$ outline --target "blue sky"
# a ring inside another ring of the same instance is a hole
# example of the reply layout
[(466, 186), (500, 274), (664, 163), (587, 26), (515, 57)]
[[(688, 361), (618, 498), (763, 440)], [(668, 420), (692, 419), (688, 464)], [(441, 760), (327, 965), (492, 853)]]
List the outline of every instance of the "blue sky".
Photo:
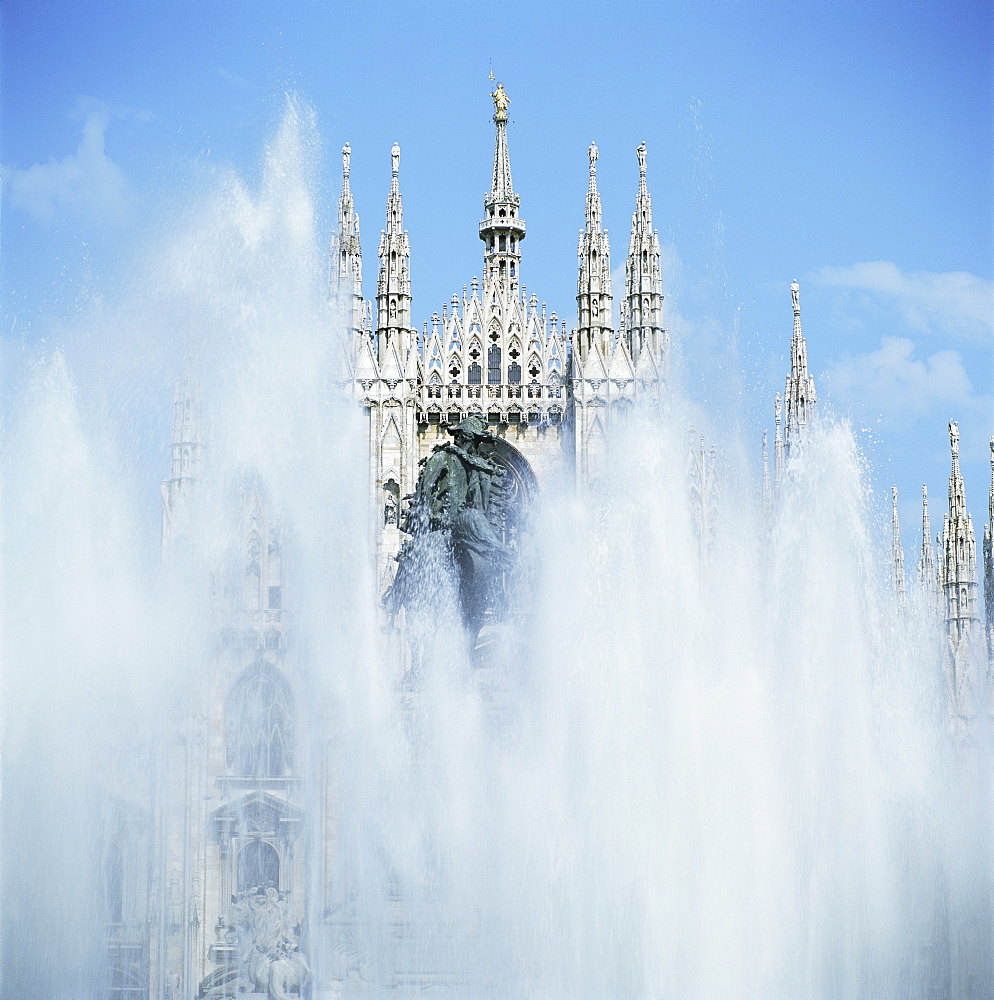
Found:
[(88, 309), (121, 294), (138, 259), (190, 196), (228, 168), (257, 183), (262, 150), (291, 91), (314, 109), (322, 142), (317, 177), (323, 239), (335, 218), (341, 145), (351, 142), (354, 190), (362, 224), (367, 295), (375, 282), (375, 251), (389, 180), (389, 146), (402, 144), (401, 182), (413, 250), (414, 312), (418, 325), (481, 269), (476, 231), (493, 155), (489, 71), (502, 80), (511, 99), (511, 162), (528, 229), (522, 269), (526, 285), (561, 315), (575, 314), (575, 239), (582, 222), (589, 141), (600, 145), (599, 181), (617, 269), (623, 265), (637, 182), (635, 146), (648, 142), (650, 189), (666, 262), (667, 310), (686, 365), (688, 390), (705, 408), (737, 411), (748, 436), (771, 424), (772, 393), (782, 388), (791, 330), (789, 282), (800, 280), (805, 333), (821, 399), (837, 413), (850, 415), (875, 468), (882, 510), (891, 481), (900, 486), (906, 548), (914, 547), (920, 484), (926, 481), (940, 511), (948, 474), (947, 420), (959, 418), (968, 495), (979, 535), (986, 513), (989, 435), (994, 432), (994, 267), (992, 139), (994, 132), (994, 9), (988, 2), (690, 2), (620, 3), (181, 2), (7, 0), (1, 11), (0, 92), (4, 357), (17, 366), (61, 340)]

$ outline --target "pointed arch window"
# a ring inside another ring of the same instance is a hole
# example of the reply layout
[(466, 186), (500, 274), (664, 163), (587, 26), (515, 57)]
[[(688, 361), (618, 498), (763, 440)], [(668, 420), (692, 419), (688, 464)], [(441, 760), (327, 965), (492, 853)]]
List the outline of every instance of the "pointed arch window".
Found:
[(508, 383), (512, 385), (517, 385), (521, 383), (521, 375), (522, 371), (521, 366), (516, 360), (508, 366)]
[(501, 380), (501, 348), (494, 343), (488, 350), (488, 384), (495, 385), (500, 384)]
[(232, 690), (227, 709), (227, 762), (230, 772), (239, 776), (265, 778), (282, 777), (291, 770), (293, 761), (293, 705), (292, 692), (285, 678), (274, 666), (260, 659), (245, 671)]
[(482, 384), (482, 367), (477, 361), (473, 361), (468, 367), (468, 384), (473, 385), (478, 385)]
[(257, 532), (253, 531), (250, 535), (246, 546), (245, 591), (245, 605), (248, 610), (259, 610), (261, 596), (260, 592), (261, 582), (262, 540)]

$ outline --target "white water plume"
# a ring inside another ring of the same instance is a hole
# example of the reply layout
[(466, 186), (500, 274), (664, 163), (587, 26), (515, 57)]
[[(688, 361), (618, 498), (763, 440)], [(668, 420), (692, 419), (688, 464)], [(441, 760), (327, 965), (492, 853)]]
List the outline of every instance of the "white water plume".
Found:
[[(313, 996), (400, 996), (437, 983), (454, 995), (578, 1000), (981, 996), (991, 973), (991, 757), (984, 733), (968, 748), (949, 737), (942, 638), (923, 599), (898, 609), (858, 453), (849, 428), (826, 417), (813, 423), (793, 455), (769, 524), (753, 471), (721, 443), (704, 538), (689, 486), (686, 404), (672, 386), (665, 413), (643, 408), (613, 435), (606, 473), (595, 490), (548, 484), (530, 523), (535, 572), (497, 667), (475, 667), (445, 572), (435, 572), (408, 624), (419, 672), (404, 676), (403, 638), (385, 627), (373, 574), (366, 433), (358, 407), (342, 392), (343, 330), (326, 298), (323, 256), (314, 220), (315, 129), (305, 108), (292, 104), (267, 151), (259, 191), (231, 175), (174, 227), (112, 319), (134, 330), (133, 384), (99, 387), (99, 376), (50, 357), (19, 401), (4, 457), (4, 637), (3, 935), (5, 996), (92, 1000), (106, 988), (103, 924), (197, 923), (171, 906), (200, 906), (217, 887), (194, 858), (173, 876), (155, 860), (171, 836), (209, 829), (232, 654), (218, 636), (226, 612), (239, 609), (246, 513), (255, 502), (285, 543), (288, 673), (299, 705), (296, 749), (307, 868), (300, 885), (303, 942), (314, 974)], [(169, 459), (110, 416), (170, 407), (162, 372), (188, 369), (200, 389), (205, 454), (184, 548), (157, 567), (153, 505), (141, 470)], [(109, 826), (123, 821), (147, 828), (146, 893), (112, 915), (102, 894)], [(200, 981), (205, 960), (189, 932), (177, 960), (188, 982)], [(148, 995), (170, 996), (164, 975)]]

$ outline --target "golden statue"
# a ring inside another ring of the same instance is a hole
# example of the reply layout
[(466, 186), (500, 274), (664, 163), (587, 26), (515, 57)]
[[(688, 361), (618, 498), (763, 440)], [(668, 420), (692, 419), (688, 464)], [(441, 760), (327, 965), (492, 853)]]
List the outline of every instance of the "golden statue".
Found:
[(497, 88), (492, 95), (496, 111), (495, 116), (495, 120), (507, 121), (507, 110), (511, 102), (507, 97), (502, 83), (498, 82)]

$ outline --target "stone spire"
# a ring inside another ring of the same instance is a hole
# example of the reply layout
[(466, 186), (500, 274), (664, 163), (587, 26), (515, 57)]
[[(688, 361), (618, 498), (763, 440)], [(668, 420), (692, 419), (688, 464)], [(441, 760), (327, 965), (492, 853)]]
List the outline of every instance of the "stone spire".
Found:
[(935, 554), (932, 541), (928, 503), (927, 486), (922, 484), (922, 540), (918, 568), (918, 574), (919, 584), (928, 594), (935, 595), (938, 583), (935, 561)]
[(579, 265), (577, 298), (578, 314), (577, 344), (581, 359), (585, 360), (591, 348), (596, 344), (605, 358), (610, 355), (612, 335), (612, 306), (610, 252), (608, 234), (602, 227), (602, 208), (596, 178), (597, 146), (592, 142), (588, 150), (589, 166), (589, 184), (586, 202), (586, 225), (580, 234), (578, 250)]
[(392, 177), (386, 212), (386, 228), (381, 233), (379, 249), (379, 273), (377, 289), (377, 337), (378, 357), (381, 364), (387, 363), (392, 347), (397, 350), (401, 363), (405, 360), (412, 337), (411, 316), (410, 245), (408, 234), (403, 227), (403, 208), (399, 185), (400, 146), (395, 142), (391, 151)]
[(166, 559), (174, 552), (183, 537), (190, 531), (190, 505), (196, 482), (199, 476), (203, 454), (202, 422), (199, 386), (189, 363), (187, 370), (175, 386), (171, 447), (171, 462), (170, 477), (162, 482), (162, 553)]
[(952, 462), (948, 493), (949, 509), (945, 517), (941, 551), (940, 581), (945, 600), (945, 618), (952, 651), (952, 685), (955, 715), (967, 719), (974, 715), (975, 709), (970, 673), (972, 636), (974, 626), (978, 624), (976, 547), (972, 521), (966, 507), (965, 490), (959, 463), (959, 433), (957, 421), (949, 424)]
[(896, 486), (892, 486), (892, 561), (894, 584), (899, 608), (904, 609), (906, 602), (906, 596), (904, 570), (904, 555), (901, 540), (898, 507), (898, 490)]
[(991, 481), (989, 497), (989, 520), (985, 527), (983, 548), (984, 560), (986, 629), (988, 653), (989, 659), (994, 669), (994, 436), (989, 440), (991, 465)]
[(653, 229), (651, 201), (646, 182), (646, 146), (643, 141), (637, 149), (640, 175), (638, 196), (632, 222), (629, 252), (626, 268), (626, 293), (621, 312), (622, 335), (628, 346), (633, 362), (637, 363), (643, 351), (648, 350), (661, 359), (666, 347), (666, 333), (662, 327), (662, 308), (663, 298), (660, 265), (660, 246), (657, 232)]
[(806, 346), (801, 326), (799, 299), (799, 285), (796, 280), (791, 283), (791, 288), (794, 322), (791, 349), (791, 371), (786, 380), (784, 397), (785, 411), (785, 446), (788, 451), (800, 432), (800, 428), (806, 424), (816, 401), (814, 379), (808, 372)]
[(510, 102), (499, 82), (493, 96), (495, 108), (493, 119), (496, 129), (492, 185), (484, 200), (485, 218), (480, 222), (479, 233), (485, 244), (484, 277), (484, 290), (488, 295), (498, 286), (509, 292), (519, 287), (520, 273), (520, 243), (525, 237), (526, 225), (519, 217), (520, 197), (513, 192), (507, 137), (507, 108)]
[(348, 143), (342, 148), (343, 172), (342, 192), (339, 201), (338, 230), (332, 235), (330, 253), (330, 276), (331, 294), (338, 300), (343, 316), (351, 329), (356, 333), (362, 330), (364, 323), (364, 304), (362, 294), (362, 269), (359, 222), (350, 186), (350, 162), (351, 150)]

